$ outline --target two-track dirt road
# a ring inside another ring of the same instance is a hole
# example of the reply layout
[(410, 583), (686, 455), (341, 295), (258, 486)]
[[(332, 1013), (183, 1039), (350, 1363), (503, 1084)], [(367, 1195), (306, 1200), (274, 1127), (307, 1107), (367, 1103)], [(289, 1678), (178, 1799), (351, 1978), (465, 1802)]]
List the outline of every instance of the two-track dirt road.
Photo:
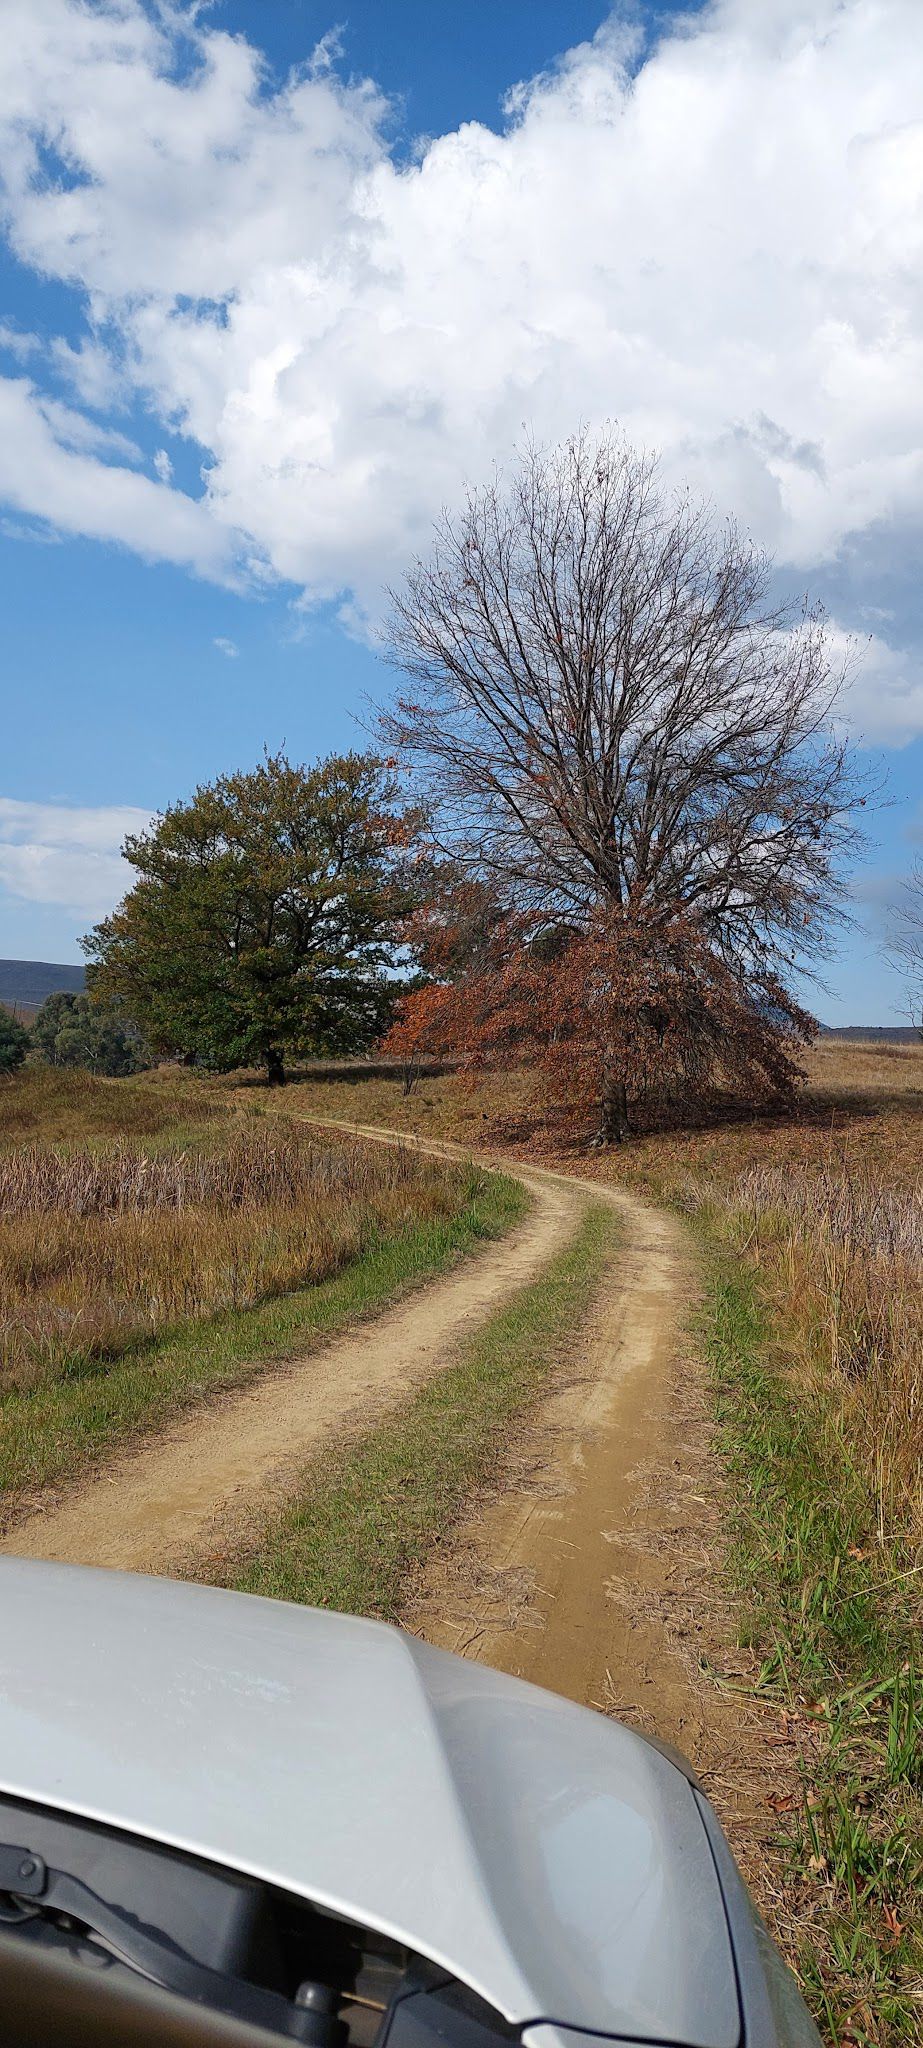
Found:
[[(0, 1548), (19, 1554), (154, 1572), (193, 1568), (222, 1530), (278, 1492), (331, 1440), (364, 1429), (448, 1361), (459, 1340), (509, 1294), (536, 1276), (572, 1231), (589, 1200), (611, 1201), (622, 1214), (622, 1236), (590, 1321), (537, 1414), (528, 1420), (496, 1497), (480, 1503), (426, 1573), (408, 1619), (429, 1638), (550, 1686), (586, 1704), (615, 1706), (694, 1748), (699, 1706), (684, 1663), (669, 1647), (661, 1610), (674, 1567), (670, 1544), (681, 1523), (688, 1547), (687, 1412), (676, 1342), (693, 1280), (681, 1226), (626, 1193), (504, 1159), (496, 1161), (526, 1180), (534, 1197), (530, 1217), (517, 1231), (378, 1318), (301, 1359), (274, 1365), (234, 1393), (204, 1403), (174, 1427), (109, 1462), (102, 1472), (15, 1524)], [(398, 1135), (350, 1124), (356, 1134), (394, 1143)]]

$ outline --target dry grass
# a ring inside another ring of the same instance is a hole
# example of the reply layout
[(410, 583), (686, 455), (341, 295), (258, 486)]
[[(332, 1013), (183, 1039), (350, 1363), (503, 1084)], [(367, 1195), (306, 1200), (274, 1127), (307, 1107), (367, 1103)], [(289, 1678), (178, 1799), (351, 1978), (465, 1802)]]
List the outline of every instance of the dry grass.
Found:
[[(403, 1093), (399, 1066), (394, 1067), (390, 1076), (378, 1070), (368, 1079), (360, 1069), (346, 1065), (344, 1079), (305, 1079), (293, 1082), (285, 1091), (286, 1107), (299, 1112), (346, 1119), (428, 1136), (448, 1138), (473, 1147), (504, 1134), (513, 1118), (518, 1124), (527, 1113), (532, 1088), (524, 1074), (482, 1075), (474, 1089), (455, 1074), (424, 1074), (408, 1096)], [(240, 1091), (242, 1099), (260, 1098), (271, 1103), (273, 1098), (265, 1089), (248, 1085)]]
[(752, 1261), (774, 1310), (780, 1356), (791, 1382), (821, 1397), (830, 1423), (864, 1478), (875, 1506), (869, 1538), (880, 1547), (886, 1570), (911, 1569), (923, 1549), (923, 1047), (827, 1042), (813, 1052), (808, 1090), (791, 1116), (725, 1125), (717, 1130), (663, 1134), (642, 1139), (613, 1165), (644, 1190), (706, 1215), (728, 1243)]
[(160, 1068), (132, 1079), (109, 1080), (78, 1070), (65, 1070), (29, 1065), (11, 1077), (0, 1079), (0, 1143), (28, 1137), (91, 1142), (97, 1138), (152, 1136), (163, 1131), (174, 1131), (189, 1118), (197, 1124), (228, 1119), (227, 1095), (217, 1083), (201, 1080), (179, 1068)]
[[(77, 1375), (179, 1325), (236, 1310), (329, 1278), (381, 1236), (454, 1213), (462, 1201), (459, 1170), (443, 1162), (346, 1140), (318, 1142), (306, 1128), (234, 1106), (210, 1086), (167, 1079), (158, 1086), (99, 1082), (84, 1076), (28, 1075), (1, 1097), (5, 1144), (0, 1141), (0, 1390), (23, 1392), (50, 1379)], [(148, 1132), (147, 1140), (123, 1135), (126, 1126)], [(17, 1129), (35, 1133), (26, 1144), (14, 1142)]]
[(832, 1424), (840, 1432), (874, 1499), (874, 1540), (896, 1569), (913, 1566), (923, 1551), (923, 1182), (897, 1187), (883, 1183), (869, 1163), (859, 1167), (827, 1158), (813, 1168), (753, 1167), (721, 1184), (689, 1179), (683, 1191), (688, 1206), (701, 1211), (756, 1266), (775, 1307), (787, 1375), (808, 1389), (822, 1391)]
[(697, 1214), (709, 1245), (722, 1250), (704, 1318), (709, 1358), (716, 1375), (720, 1439), (731, 1481), (730, 1565), (743, 1598), (743, 1623), (763, 1664), (759, 1693), (812, 1735), (801, 1742), (800, 1781), (765, 1880), (775, 1931), (797, 1962), (826, 2038), (848, 2048), (889, 2048), (921, 2038), (923, 1961), (916, 1909), (923, 1872), (923, 1686), (919, 1677), (923, 1529), (923, 1047), (826, 1043), (812, 1055), (809, 1088), (791, 1116), (647, 1138), (599, 1166)]

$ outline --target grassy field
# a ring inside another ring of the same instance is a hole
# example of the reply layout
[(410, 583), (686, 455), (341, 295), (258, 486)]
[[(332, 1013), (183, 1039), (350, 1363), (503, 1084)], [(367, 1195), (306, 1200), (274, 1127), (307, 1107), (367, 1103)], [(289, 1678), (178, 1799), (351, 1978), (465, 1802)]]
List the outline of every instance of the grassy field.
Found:
[(354, 1320), (449, 1264), (481, 1237), (497, 1234), (523, 1212), (525, 1197), (512, 1183), (455, 1164), (330, 1136), (321, 1140), (281, 1112), (270, 1116), (258, 1100), (242, 1105), (212, 1085), (169, 1076), (117, 1083), (32, 1070), (0, 1091), (0, 1486), (6, 1498), (73, 1472), (131, 1431), (158, 1421), (214, 1386), (231, 1384), (260, 1363)]
[[(743, 1635), (757, 1653), (760, 1699), (778, 1711), (799, 1760), (800, 1791), (778, 1817), (778, 1844), (767, 1886), (778, 1934), (794, 1958), (827, 2039), (857, 2048), (923, 2040), (923, 1951), (919, 1912), (923, 1851), (923, 1046), (825, 1041), (811, 1054), (808, 1086), (792, 1113), (644, 1137), (606, 1155), (578, 1150), (569, 1163), (592, 1176), (618, 1179), (683, 1211), (701, 1242), (707, 1282), (698, 1338), (711, 1375), (718, 1446), (727, 1471), (726, 1565)], [(405, 1098), (398, 1081), (305, 1082), (297, 1092), (305, 1109), (496, 1144), (535, 1156), (561, 1156), (560, 1132), (531, 1106), (525, 1077), (496, 1078), (472, 1095), (455, 1076), (425, 1079)]]

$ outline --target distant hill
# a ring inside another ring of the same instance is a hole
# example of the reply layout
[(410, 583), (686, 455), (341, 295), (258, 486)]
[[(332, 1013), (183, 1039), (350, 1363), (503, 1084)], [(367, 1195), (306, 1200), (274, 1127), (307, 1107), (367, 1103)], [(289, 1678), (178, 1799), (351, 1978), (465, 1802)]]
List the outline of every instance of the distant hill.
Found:
[(79, 993), (85, 988), (85, 969), (79, 965), (0, 959), (0, 1003), (26, 1016), (39, 1008), (49, 994), (60, 991)]
[(920, 1035), (913, 1026), (863, 1026), (835, 1027), (820, 1025), (821, 1036), (854, 1041), (887, 1042), (901, 1044), (912, 1044), (920, 1042)]

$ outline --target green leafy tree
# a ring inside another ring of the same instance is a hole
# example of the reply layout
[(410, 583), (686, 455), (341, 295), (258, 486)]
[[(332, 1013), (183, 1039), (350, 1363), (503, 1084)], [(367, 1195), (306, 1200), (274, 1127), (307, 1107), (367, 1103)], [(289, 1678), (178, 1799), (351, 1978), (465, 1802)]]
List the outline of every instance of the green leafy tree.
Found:
[(22, 1065), (30, 1046), (30, 1034), (18, 1019), (4, 1006), (0, 1005), (0, 1075), (10, 1074)]
[(122, 851), (139, 877), (118, 910), (85, 939), (93, 995), (122, 1004), (139, 1022), (153, 1047), (223, 1072), (240, 1065), (263, 1064), (271, 1084), (285, 1080), (285, 1058), (361, 1051), (374, 1042), (390, 1019), (401, 921), (407, 906), (407, 851), (414, 832), (414, 817), (400, 810), (390, 765), (369, 754), (330, 758), (307, 770), (278, 753), (250, 772), (235, 773), (198, 788), (191, 801), (174, 805), (145, 833), (128, 838)]
[(49, 1064), (57, 1067), (84, 1068), (108, 1077), (122, 1077), (138, 1072), (150, 1064), (150, 1055), (137, 1025), (118, 1011), (94, 1001), (86, 994), (59, 991), (51, 994), (40, 1008), (32, 1029), (32, 1041), (36, 1049)]

